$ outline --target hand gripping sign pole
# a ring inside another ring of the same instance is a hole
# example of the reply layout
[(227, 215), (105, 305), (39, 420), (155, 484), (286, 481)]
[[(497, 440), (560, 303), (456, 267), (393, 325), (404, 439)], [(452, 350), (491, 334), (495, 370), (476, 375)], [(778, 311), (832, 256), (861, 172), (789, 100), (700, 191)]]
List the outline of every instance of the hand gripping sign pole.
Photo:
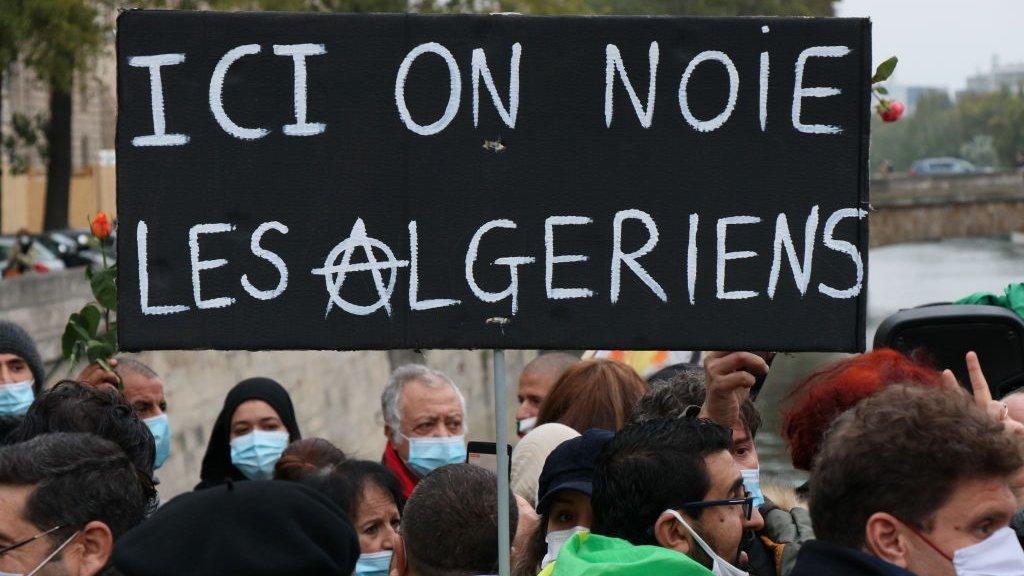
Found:
[(494, 400), (496, 429), (497, 481), (499, 568), (498, 576), (510, 576), (510, 533), (509, 529), (510, 503), (507, 497), (509, 493), (509, 461), (507, 455), (508, 438), (507, 425), (507, 404), (505, 350), (496, 348), (493, 352), (494, 387)]

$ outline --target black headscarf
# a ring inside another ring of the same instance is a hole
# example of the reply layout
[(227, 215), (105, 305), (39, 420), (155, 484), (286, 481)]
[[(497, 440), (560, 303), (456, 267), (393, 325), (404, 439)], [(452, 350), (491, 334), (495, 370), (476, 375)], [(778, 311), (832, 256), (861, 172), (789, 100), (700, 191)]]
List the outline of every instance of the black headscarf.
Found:
[(294, 482), (266, 481), (230, 483), (198, 492), (184, 494), (171, 500), (149, 519), (118, 539), (111, 563), (124, 576), (163, 576), (188, 574), (194, 576), (351, 576), (360, 553), (358, 537), (340, 508), (326, 497)]
[(247, 479), (231, 462), (230, 447), (230, 436), (231, 420), (234, 413), (241, 404), (250, 400), (262, 400), (271, 406), (277, 413), (290, 435), (290, 443), (299, 440), (301, 436), (290, 397), (285, 389), (277, 382), (268, 378), (251, 378), (238, 383), (227, 395), (222, 409), (214, 425), (202, 464), (201, 473), (201, 482), (196, 487), (197, 491), (224, 483), (228, 479), (237, 481)]

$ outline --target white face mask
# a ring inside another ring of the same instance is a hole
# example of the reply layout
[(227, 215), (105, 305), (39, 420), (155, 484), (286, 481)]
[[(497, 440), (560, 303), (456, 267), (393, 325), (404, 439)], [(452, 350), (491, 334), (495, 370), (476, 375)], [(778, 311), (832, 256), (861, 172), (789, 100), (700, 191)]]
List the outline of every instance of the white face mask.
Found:
[(741, 570), (723, 559), (714, 552), (696, 532), (689, 525), (682, 517), (679, 513), (674, 510), (665, 511), (672, 514), (688, 531), (697, 543), (710, 558), (712, 559), (713, 563), (711, 571), (717, 576), (750, 576), (747, 572)]
[(0, 572), (0, 576), (34, 576), (47, 564), (55, 557), (80, 533), (77, 531), (66, 540), (40, 563), (36, 567), (26, 574)]
[(581, 526), (577, 526), (568, 529), (548, 532), (545, 537), (545, 541), (548, 545), (548, 550), (541, 563), (542, 570), (555, 561), (563, 545), (576, 533), (588, 531), (589, 528)]
[(1024, 576), (1024, 553), (1014, 531), (1009, 526), (998, 530), (982, 542), (957, 550), (954, 554), (953, 563), (957, 576)]
[(522, 436), (526, 434), (533, 429), (536, 425), (537, 417), (530, 417), (517, 421), (517, 431), (520, 436)]

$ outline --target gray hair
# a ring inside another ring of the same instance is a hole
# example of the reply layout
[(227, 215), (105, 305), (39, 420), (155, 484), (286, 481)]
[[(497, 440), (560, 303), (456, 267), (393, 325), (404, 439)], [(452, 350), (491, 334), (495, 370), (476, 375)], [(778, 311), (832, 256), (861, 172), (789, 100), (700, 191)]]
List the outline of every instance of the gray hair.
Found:
[(384, 421), (393, 431), (392, 442), (398, 442), (401, 420), (401, 408), (400, 404), (402, 393), (406, 384), (412, 381), (417, 381), (431, 388), (439, 388), (445, 385), (451, 386), (459, 399), (464, 414), (463, 427), (464, 431), (468, 428), (465, 417), (466, 411), (466, 403), (465, 398), (461, 391), (451, 378), (444, 373), (421, 364), (408, 364), (397, 367), (391, 374), (381, 397), (381, 407)]
[(133, 373), (147, 379), (159, 379), (158, 375), (152, 368), (140, 361), (134, 358), (120, 355), (117, 359), (117, 365), (114, 370), (116, 373)]

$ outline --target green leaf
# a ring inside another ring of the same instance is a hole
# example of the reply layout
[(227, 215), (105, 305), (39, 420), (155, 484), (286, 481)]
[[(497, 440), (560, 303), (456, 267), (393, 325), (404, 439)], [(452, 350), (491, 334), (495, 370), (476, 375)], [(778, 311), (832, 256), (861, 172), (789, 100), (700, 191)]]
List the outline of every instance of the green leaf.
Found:
[(109, 342), (114, 349), (115, 353), (119, 352), (119, 348), (117, 330), (117, 322), (111, 322), (109, 326), (109, 330), (105, 336), (104, 341)]
[(107, 362), (107, 360), (115, 355), (115, 351), (112, 345), (107, 342), (95, 340), (90, 340), (86, 346), (86, 353), (89, 361), (97, 363), (107, 371), (112, 371)]
[(70, 319), (61, 338), (62, 352), (62, 357), (66, 359), (72, 359), (76, 342), (78, 342), (78, 334), (75, 329), (75, 326)]
[(882, 86), (878, 86), (873, 89), (879, 94), (884, 95), (888, 95), (889, 93), (887, 89)]
[(100, 323), (102, 319), (102, 315), (99, 309), (89, 303), (82, 309), (78, 315), (79, 325), (83, 328), (90, 339), (95, 337), (99, 330)]
[(116, 285), (116, 278), (117, 272), (116, 267), (111, 267), (94, 272), (90, 280), (91, 287), (94, 297), (99, 304), (109, 310), (116, 310), (117, 306)]
[(69, 369), (68, 373), (71, 374), (74, 370), (78, 362), (81, 352), (84, 347), (84, 342), (81, 340), (76, 340), (72, 348), (71, 354), (69, 358)]
[(876, 69), (874, 75), (871, 80), (872, 84), (885, 81), (892, 75), (898, 63), (898, 58), (894, 56), (881, 63)]
[(90, 339), (92, 335), (84, 328), (85, 322), (78, 313), (74, 313), (69, 317), (69, 321), (67, 327), (71, 329), (75, 332), (77, 341), (86, 341)]

